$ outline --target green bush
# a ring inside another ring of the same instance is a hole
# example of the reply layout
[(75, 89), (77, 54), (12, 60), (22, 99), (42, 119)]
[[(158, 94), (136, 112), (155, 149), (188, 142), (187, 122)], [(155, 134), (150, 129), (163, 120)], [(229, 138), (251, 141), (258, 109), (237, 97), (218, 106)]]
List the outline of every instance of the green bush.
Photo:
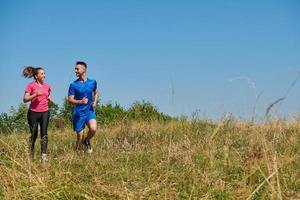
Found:
[(145, 121), (154, 121), (156, 120), (161, 121), (165, 121), (171, 119), (171, 117), (162, 113), (158, 111), (157, 107), (152, 104), (153, 103), (143, 101), (141, 102), (137, 102), (134, 102), (128, 111), (128, 118), (132, 120)]
[(67, 97), (65, 97), (64, 100), (63, 106), (60, 110), (60, 112), (58, 116), (59, 119), (62, 119), (60, 120), (64, 123), (64, 127), (65, 126), (71, 127), (72, 125), (72, 106), (73, 108), (72, 104), (69, 103)]
[(14, 133), (23, 132), (28, 130), (27, 121), (27, 113), (28, 109), (26, 105), (22, 103), (22, 105), (21, 103), (17, 109), (16, 109), (13, 107), (11, 107), (10, 112), (10, 114), (6, 113), (1, 113), (0, 118), (0, 132), (6, 134), (10, 133)]
[(99, 105), (96, 108), (97, 121), (102, 125), (107, 125), (122, 121), (127, 114), (127, 111), (122, 107), (119, 104), (115, 103), (115, 105), (112, 105), (111, 103), (107, 103), (109, 104)]
[[(138, 103), (138, 101), (133, 103), (131, 107), (128, 109), (123, 108), (120, 104), (116, 103), (113, 105), (112, 103), (102, 104), (98, 104), (96, 108), (96, 114), (98, 123), (105, 126), (110, 125), (114, 125), (125, 120), (128, 121), (160, 121), (164, 122), (171, 119), (171, 117), (162, 113), (158, 111), (157, 107), (152, 104), (153, 103), (143, 101)], [(27, 114), (28, 109), (26, 105), (21, 103), (16, 110), (13, 106), (9, 113), (2, 113), (0, 116), (0, 133), (5, 133), (5, 134), (17, 132), (21, 132), (28, 131)], [(72, 127), (72, 108), (73, 106), (69, 103), (67, 98), (64, 98), (63, 106), (61, 108), (56, 104), (50, 104), (49, 107), (50, 112), (50, 116), (49, 129), (61, 129), (67, 127)]]
[(60, 112), (59, 111), (59, 106), (57, 104), (51, 103), (50, 102), (49, 107), (50, 115), (49, 128), (53, 129), (57, 127), (56, 122), (56, 121), (59, 117)]

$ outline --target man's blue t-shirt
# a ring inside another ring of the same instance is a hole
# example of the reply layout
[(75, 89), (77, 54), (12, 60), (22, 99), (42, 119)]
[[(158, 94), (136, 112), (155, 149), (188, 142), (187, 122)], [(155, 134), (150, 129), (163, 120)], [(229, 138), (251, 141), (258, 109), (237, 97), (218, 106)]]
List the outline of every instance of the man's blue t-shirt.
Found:
[(82, 100), (85, 97), (89, 98), (88, 99), (88, 103), (86, 104), (82, 104), (74, 105), (73, 108), (73, 115), (79, 114), (79, 115), (88, 113), (90, 111), (94, 111), (92, 104), (93, 102), (93, 91), (94, 93), (97, 89), (97, 83), (95, 80), (87, 78), (88, 79), (84, 82), (79, 81), (79, 79), (78, 79), (71, 83), (68, 92), (68, 96), (74, 96), (74, 99), (78, 100)]

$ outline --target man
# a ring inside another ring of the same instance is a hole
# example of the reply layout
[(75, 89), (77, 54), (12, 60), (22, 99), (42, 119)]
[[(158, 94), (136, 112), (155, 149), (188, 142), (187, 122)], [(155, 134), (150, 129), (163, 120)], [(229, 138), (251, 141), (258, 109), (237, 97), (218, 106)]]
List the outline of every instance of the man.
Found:
[[(91, 140), (95, 134), (97, 129), (97, 124), (95, 112), (95, 108), (99, 97), (99, 93), (97, 89), (97, 83), (95, 80), (87, 78), (87, 66), (85, 62), (77, 61), (75, 68), (75, 73), (78, 79), (71, 83), (69, 88), (68, 95), (68, 99), (69, 103), (73, 104), (73, 116), (72, 114), (73, 122), (73, 127), (77, 134), (76, 149), (81, 149), (82, 145), (84, 145), (88, 153), (92, 153)], [(86, 124), (89, 129), (88, 133), (85, 139), (83, 131)]]

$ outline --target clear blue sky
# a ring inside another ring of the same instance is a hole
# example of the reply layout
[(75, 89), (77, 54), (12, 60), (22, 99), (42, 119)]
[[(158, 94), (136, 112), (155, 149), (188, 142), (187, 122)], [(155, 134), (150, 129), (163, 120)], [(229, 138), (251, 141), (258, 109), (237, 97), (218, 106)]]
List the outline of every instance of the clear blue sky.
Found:
[[(20, 77), (24, 65), (44, 66), (47, 74), (47, 81), (52, 86), (54, 99), (61, 104), (70, 83), (74, 78), (74, 63), (78, 60), (86, 61), (88, 65), (88, 76), (97, 80), (103, 103), (117, 102), (126, 107), (137, 100), (147, 100), (153, 102), (163, 112), (174, 115), (188, 115), (197, 110), (200, 116), (216, 119), (228, 111), (239, 117), (250, 118), (257, 93), (263, 92), (257, 104), (258, 115), (262, 115), (269, 104), (284, 95), (291, 82), (296, 78), (300, 69), (300, 2), (296, 0), (262, 0), (242, 1), (238, 0), (214, 1), (179, 1), (175, 0), (131, 1), (68, 1), (60, 0), (44, 1), (0, 0), (0, 71), (2, 76), (0, 80), (0, 89), (1, 97), (0, 112), (7, 112), (11, 106), (17, 106), (21, 101), (26, 84), (31, 80)], [(291, 116), (300, 111), (300, 81), (281, 106), (279, 112), (282, 116)], [(255, 84), (256, 91), (243, 79), (234, 79), (238, 77), (249, 77)]]

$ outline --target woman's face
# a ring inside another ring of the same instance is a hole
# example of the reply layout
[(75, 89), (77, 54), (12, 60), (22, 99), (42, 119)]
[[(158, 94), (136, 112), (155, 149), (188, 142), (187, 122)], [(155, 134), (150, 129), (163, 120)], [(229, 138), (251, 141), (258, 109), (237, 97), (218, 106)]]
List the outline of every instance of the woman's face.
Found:
[(45, 71), (43, 69), (39, 69), (41, 70), (38, 70), (36, 75), (35, 76), (36, 80), (38, 80), (40, 82), (44, 82), (46, 75), (45, 76)]

